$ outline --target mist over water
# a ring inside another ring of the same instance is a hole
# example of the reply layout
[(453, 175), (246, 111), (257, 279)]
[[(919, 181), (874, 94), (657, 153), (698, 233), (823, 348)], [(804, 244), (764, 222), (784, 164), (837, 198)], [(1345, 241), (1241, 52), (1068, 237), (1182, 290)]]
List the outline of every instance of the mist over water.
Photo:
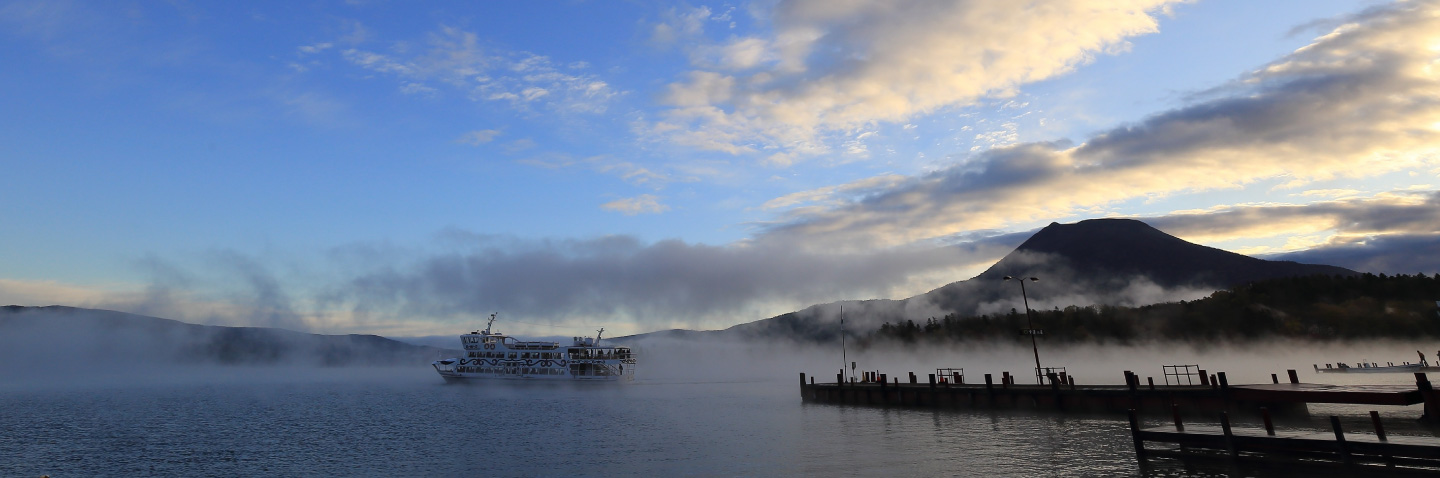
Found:
[[(470, 476), (867, 476), (899, 474), (925, 476), (1219, 476), (1227, 471), (1160, 462), (1143, 469), (1135, 462), (1124, 417), (1109, 415), (1070, 415), (1020, 410), (963, 409), (941, 410), (803, 404), (797, 387), (800, 371), (830, 382), (841, 365), (841, 348), (765, 342), (646, 340), (631, 344), (641, 355), (636, 382), (626, 384), (508, 383), (445, 385), (426, 363), (393, 367), (235, 366), (144, 363), (90, 364), (67, 372), (39, 374), (16, 370), (16, 361), (0, 365), (0, 455), (0, 476), (255, 476), (259, 475)], [(1082, 383), (1120, 383), (1123, 369), (1159, 379), (1161, 364), (1198, 364), (1210, 371), (1226, 371), (1232, 383), (1270, 383), (1269, 374), (1297, 368), (1304, 382), (1367, 381), (1413, 382), (1409, 375), (1325, 375), (1312, 373), (1311, 363), (1408, 360), (1422, 344), (1377, 342), (1352, 344), (1267, 343), (1230, 347), (1040, 347), (1043, 365), (1068, 366)], [(1034, 363), (1029, 344), (847, 351), (860, 370), (875, 370), (901, 377), (911, 370), (923, 377), (938, 367), (965, 367), (968, 381), (983, 381), (983, 373), (1026, 373)], [(1355, 422), (1366, 410), (1312, 408), (1315, 418), (1282, 426), (1322, 429), (1323, 414), (1338, 413)], [(1381, 411), (1389, 419), (1406, 423), (1421, 413), (1414, 406)], [(1429, 434), (1424, 428), (1398, 426), (1391, 433)]]

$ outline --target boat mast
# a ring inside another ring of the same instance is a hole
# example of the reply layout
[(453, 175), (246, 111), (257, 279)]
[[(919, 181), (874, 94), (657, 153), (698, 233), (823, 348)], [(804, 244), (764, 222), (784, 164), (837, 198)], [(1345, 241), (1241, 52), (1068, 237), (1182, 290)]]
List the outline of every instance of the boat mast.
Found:
[(844, 316), (844, 305), (841, 306), (840, 320), (842, 347), (842, 377), (845, 375), (846, 367), (848, 363), (848, 354), (846, 350), (845, 339)]
[(601, 335), (603, 334), (604, 329), (602, 326), (597, 332), (597, 334), (594, 345), (597, 346), (599, 345), (601, 339)]
[(485, 335), (491, 335), (491, 328), (495, 320), (498, 313), (492, 313), (488, 322), (487, 323), (487, 327), (485, 330)]

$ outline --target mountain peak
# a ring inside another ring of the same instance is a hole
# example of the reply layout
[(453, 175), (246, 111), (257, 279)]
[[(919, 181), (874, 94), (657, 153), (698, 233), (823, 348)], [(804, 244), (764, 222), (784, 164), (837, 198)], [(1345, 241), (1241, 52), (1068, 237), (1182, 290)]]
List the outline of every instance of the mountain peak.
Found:
[(1047, 269), (1067, 269), (1077, 275), (1093, 277), (1128, 277), (1143, 276), (1162, 286), (1205, 285), (1222, 288), (1256, 280), (1287, 276), (1318, 274), (1355, 274), (1349, 270), (1338, 267), (1263, 260), (1189, 242), (1161, 231), (1139, 220), (1123, 218), (1087, 219), (1071, 224), (1052, 223), (1039, 231), (980, 276), (986, 278), (1018, 274), (1044, 274)]

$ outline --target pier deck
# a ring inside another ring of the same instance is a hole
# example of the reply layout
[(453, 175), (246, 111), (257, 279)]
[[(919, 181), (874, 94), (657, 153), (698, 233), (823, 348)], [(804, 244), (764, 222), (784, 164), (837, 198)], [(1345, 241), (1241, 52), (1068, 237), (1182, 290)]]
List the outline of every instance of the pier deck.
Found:
[(1229, 385), (1223, 372), (1204, 385), (1171, 385), (1141, 384), (1139, 377), (1129, 372), (1125, 376), (1126, 385), (1076, 385), (1073, 380), (1051, 378), (1050, 383), (1042, 385), (1015, 385), (1009, 375), (997, 384), (988, 373), (984, 384), (937, 383), (934, 374), (930, 375), (928, 383), (918, 383), (913, 373), (908, 383), (885, 381), (883, 375), (877, 381), (818, 383), (801, 373), (801, 396), (807, 402), (884, 406), (1037, 408), (1064, 411), (1091, 411), (1123, 413), (1131, 409), (1147, 412), (1169, 413), (1177, 406), (1188, 414), (1211, 414), (1222, 411), (1266, 409), (1277, 415), (1308, 415), (1307, 403), (1374, 405), (1403, 405), (1425, 404), (1425, 418), (1434, 421), (1440, 418), (1440, 397), (1423, 373), (1416, 373), (1416, 385), (1335, 385), (1298, 383), (1294, 371), (1290, 371), (1292, 383)]

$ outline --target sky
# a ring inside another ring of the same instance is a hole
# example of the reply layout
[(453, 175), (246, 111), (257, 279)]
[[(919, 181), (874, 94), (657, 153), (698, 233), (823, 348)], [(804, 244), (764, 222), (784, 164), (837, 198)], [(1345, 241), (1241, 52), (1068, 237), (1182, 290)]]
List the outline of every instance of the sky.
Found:
[(582, 335), (604, 326), (610, 336), (674, 328), (716, 329), (836, 300), (909, 297), (975, 275), (1043, 225), (1104, 217), (1131, 217), (1193, 242), (1255, 256), (1331, 264), (1385, 274), (1440, 273), (1440, 1), (1083, 1), (783, 0), (679, 3), (642, 1), (402, 2), (384, 0), (255, 2), (0, 0), (0, 172), (0, 304), (96, 307), (215, 325), (273, 326), (312, 332), (423, 336), (471, 331), (496, 312), (510, 334)]

